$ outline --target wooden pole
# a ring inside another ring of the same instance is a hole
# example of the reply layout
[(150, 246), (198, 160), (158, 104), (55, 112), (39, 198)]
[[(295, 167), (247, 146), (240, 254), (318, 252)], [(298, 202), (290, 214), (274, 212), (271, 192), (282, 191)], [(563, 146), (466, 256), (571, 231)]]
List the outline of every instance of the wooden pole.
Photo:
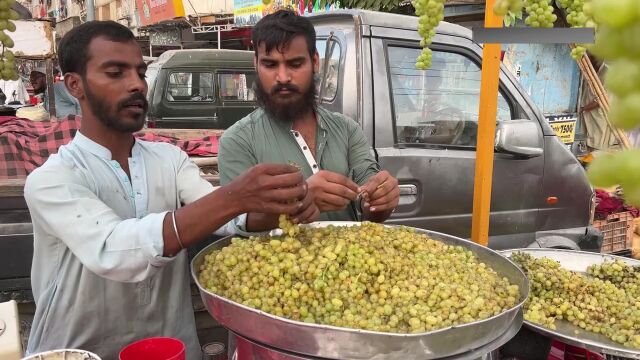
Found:
[[(476, 152), (476, 160), (474, 184), (474, 194), (471, 238), (475, 242), (487, 247), (488, 241), (492, 184), (495, 135), (499, 81), (501, 48), (500, 44), (484, 44), (482, 65), (478, 133)], [(502, 27), (503, 18), (494, 14), (493, 7), (496, 0), (487, 0), (485, 11), (485, 27)]]
[(606, 90), (599, 77), (590, 60), (587, 56), (584, 56), (577, 62), (581, 71), (591, 90), (604, 112), (604, 117), (607, 124), (612, 130), (614, 134), (620, 143), (620, 144), (623, 149), (627, 149), (632, 148), (628, 137), (624, 131), (612, 125), (609, 120), (608, 115), (610, 108), (610, 102)]

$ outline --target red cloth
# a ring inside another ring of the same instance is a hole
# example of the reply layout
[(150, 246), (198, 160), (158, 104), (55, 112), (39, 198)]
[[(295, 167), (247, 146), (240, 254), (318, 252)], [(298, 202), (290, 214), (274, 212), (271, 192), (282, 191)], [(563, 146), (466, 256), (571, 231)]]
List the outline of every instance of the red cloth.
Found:
[(607, 216), (611, 214), (629, 211), (634, 218), (640, 216), (640, 210), (634, 207), (625, 205), (623, 199), (616, 197), (612, 196), (607, 192), (603, 190), (596, 189), (596, 195), (598, 202), (596, 207), (596, 211), (595, 218), (599, 220), (603, 220), (607, 218)]
[[(59, 147), (70, 142), (73, 138), (80, 125), (81, 118), (73, 115), (58, 121), (35, 122), (27, 119), (7, 116), (0, 116), (0, 147), (2, 155), (0, 159), (0, 179), (17, 178), (24, 178), (35, 169), (43, 164), (50, 155), (56, 153)], [(150, 133), (136, 133), (136, 137), (142, 140), (156, 142), (165, 142), (173, 144), (181, 149), (191, 156), (217, 156), (219, 136), (207, 136), (199, 139), (183, 140), (165, 136), (161, 136)]]

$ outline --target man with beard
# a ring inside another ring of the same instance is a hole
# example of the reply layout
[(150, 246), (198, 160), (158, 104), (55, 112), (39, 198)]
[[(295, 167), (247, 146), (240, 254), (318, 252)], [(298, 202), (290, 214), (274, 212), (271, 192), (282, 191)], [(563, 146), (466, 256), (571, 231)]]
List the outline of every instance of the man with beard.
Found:
[(380, 222), (385, 221), (398, 204), (399, 196), (398, 181), (386, 171), (381, 171), (363, 132), (355, 121), (341, 114), (329, 112), (315, 103), (315, 87), (314, 75), (319, 71), (319, 57), (315, 44), (315, 30), (309, 20), (290, 11), (281, 10), (260, 20), (252, 30), (252, 40), (255, 51), (254, 60), (258, 78), (255, 88), (258, 101), (261, 107), (226, 130), (221, 139), (219, 154), (219, 167), (222, 184), (229, 183), (247, 169), (259, 163), (294, 163), (300, 166), (318, 207), (322, 211), (321, 219), (335, 221), (356, 220), (359, 206), (365, 220)]
[(185, 153), (170, 144), (145, 142), (134, 138), (133, 133), (142, 129), (147, 109), (145, 72), (146, 67), (139, 47), (129, 29), (115, 22), (90, 21), (74, 28), (61, 40), (58, 54), (66, 85), (72, 95), (79, 100), (83, 113), (81, 128), (74, 138), (27, 178), (24, 193), (31, 214), (34, 231), (34, 254), (31, 277), (36, 309), (27, 349), (27, 354), (61, 348), (77, 348), (92, 351), (104, 359), (115, 359), (121, 349), (130, 343), (146, 337), (163, 336), (178, 338), (186, 344), (187, 359), (201, 359), (191, 299), (188, 257), (185, 248), (202, 240), (215, 231), (219, 235), (238, 232), (267, 230), (279, 214), (287, 214), (301, 223), (313, 221), (319, 213), (299, 171), (295, 167), (281, 164), (265, 164), (251, 168), (232, 182), (218, 189), (200, 177), (198, 168)]

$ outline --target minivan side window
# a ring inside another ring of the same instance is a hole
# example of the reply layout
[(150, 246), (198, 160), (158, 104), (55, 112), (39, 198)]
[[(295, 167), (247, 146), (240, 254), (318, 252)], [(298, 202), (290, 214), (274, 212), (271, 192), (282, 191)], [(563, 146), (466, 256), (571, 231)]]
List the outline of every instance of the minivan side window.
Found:
[(256, 100), (256, 98), (253, 87), (256, 77), (255, 72), (226, 72), (222, 73), (218, 73), (218, 86), (220, 99), (224, 101), (243, 101), (252, 102)]
[[(339, 70), (340, 66), (339, 66), (341, 55), (341, 48), (340, 43), (337, 41), (332, 41), (333, 47), (327, 69), (327, 75), (325, 81), (324, 87), (323, 100), (330, 102), (334, 100), (338, 90)], [(324, 64), (326, 52), (327, 39), (320, 38), (316, 40), (316, 46), (319, 56), (319, 79), (323, 78)], [(321, 81), (317, 81), (316, 85), (317, 87), (317, 94), (320, 94), (320, 89)]]
[[(396, 136), (396, 144), (418, 144), (449, 145), (475, 147), (477, 138), (477, 129), (480, 93), (481, 68), (467, 56), (458, 53), (433, 50), (432, 65), (428, 70), (418, 70), (415, 66), (416, 60), (422, 49), (397, 46), (388, 46), (387, 51), (389, 71), (390, 75)], [(498, 121), (512, 120), (512, 107), (501, 92), (498, 97), (498, 108), (497, 117)]]
[(173, 102), (199, 102), (203, 101), (212, 102), (214, 99), (214, 88), (213, 73), (205, 72), (174, 72), (169, 75), (168, 85), (166, 92), (166, 100)]

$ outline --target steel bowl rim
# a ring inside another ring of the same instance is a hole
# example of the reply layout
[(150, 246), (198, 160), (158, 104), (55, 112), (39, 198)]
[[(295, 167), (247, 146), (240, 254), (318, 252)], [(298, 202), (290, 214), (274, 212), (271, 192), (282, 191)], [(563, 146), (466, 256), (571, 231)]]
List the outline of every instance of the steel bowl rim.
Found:
[[(640, 265), (640, 260), (625, 257), (613, 254), (603, 253), (598, 253), (580, 250), (561, 249), (551, 248), (516, 248), (512, 249), (508, 249), (496, 251), (504, 257), (510, 260), (509, 256), (502, 254), (507, 254), (514, 253), (519, 251), (524, 252), (552, 252), (572, 254), (583, 254), (591, 256), (595, 255), (604, 258), (609, 258), (618, 259), (628, 263), (629, 262), (638, 263), (636, 264)], [(513, 263), (519, 268), (521, 268), (517, 264)]]
[[(191, 272), (196, 284), (200, 291), (219, 299), (230, 302), (234, 305), (249, 311), (264, 315), (272, 319), (285, 322), (294, 325), (326, 330), (334, 330), (379, 336), (380, 335), (405, 338), (418, 337), (422, 337), (426, 335), (432, 335), (451, 330), (489, 322), (508, 313), (521, 308), (528, 298), (530, 290), (530, 286), (528, 278), (521, 268), (510, 259), (499, 252), (486, 247), (486, 249), (502, 257), (516, 268), (524, 280), (525, 278), (526, 289), (520, 289), (520, 301), (514, 306), (488, 318), (472, 322), (438, 329), (428, 332), (406, 334), (402, 333), (384, 332), (343, 327), (339, 327), (331, 325), (308, 323), (277, 316), (239, 303), (211, 292), (202, 286), (196, 274), (195, 263), (195, 259), (210, 246), (216, 243), (214, 242), (203, 249), (191, 260)], [(481, 246), (469, 240), (438, 232), (416, 228), (413, 228), (418, 230), (427, 232), (431, 234), (453, 237), (475, 246)], [(353, 222), (333, 222), (316, 222), (309, 225), (321, 223), (331, 223), (328, 225), (333, 225), (341, 223), (355, 223)], [(399, 227), (403, 225), (395, 225), (381, 224), (387, 227)], [(404, 226), (410, 228), (414, 227)]]

